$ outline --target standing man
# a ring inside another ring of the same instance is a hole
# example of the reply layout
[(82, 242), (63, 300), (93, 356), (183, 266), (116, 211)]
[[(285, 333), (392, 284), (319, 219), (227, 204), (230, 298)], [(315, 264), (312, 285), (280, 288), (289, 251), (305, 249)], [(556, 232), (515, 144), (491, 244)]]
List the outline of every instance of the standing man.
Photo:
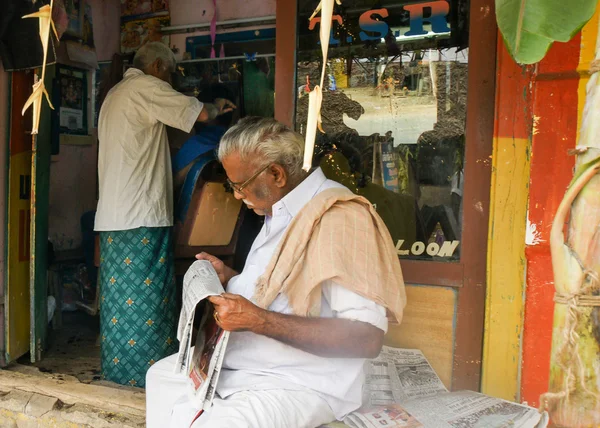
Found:
[(146, 372), (155, 362), (176, 350), (176, 327), (177, 315), (171, 229), (173, 225), (173, 187), (170, 155), (165, 125), (189, 132), (197, 121), (207, 121), (236, 107), (227, 100), (217, 99), (214, 104), (203, 104), (174, 90), (171, 85), (171, 75), (176, 69), (175, 57), (167, 46), (158, 42), (151, 42), (140, 48), (134, 58), (133, 67), (126, 72), (122, 81), (109, 92), (101, 108), (99, 119), (99, 180), (100, 194), (94, 229), (100, 232), (101, 248), (101, 359), (104, 378), (121, 384), (144, 387)]

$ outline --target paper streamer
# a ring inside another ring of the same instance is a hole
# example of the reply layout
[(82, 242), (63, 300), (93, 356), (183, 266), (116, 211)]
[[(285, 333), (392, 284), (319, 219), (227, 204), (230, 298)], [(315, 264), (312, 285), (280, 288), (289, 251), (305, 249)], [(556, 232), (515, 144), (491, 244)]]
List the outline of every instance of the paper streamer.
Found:
[[(320, 84), (315, 86), (309, 94), (304, 157), (303, 170), (308, 171), (312, 168), (312, 160), (316, 138), (317, 126), (322, 133), (323, 131), (321, 125), (321, 115), (320, 113), (322, 101), (322, 89), (326, 72), (328, 50), (333, 14), (334, 0), (322, 0), (309, 20), (313, 18), (321, 10), (320, 40), (323, 60), (323, 65), (321, 75)], [(341, 0), (335, 0), (339, 6)]]
[(217, 11), (217, 0), (213, 0), (214, 12), (213, 16), (211, 20), (210, 27), (211, 47), (211, 51), (210, 58), (216, 58), (215, 50), (214, 46), (216, 38), (216, 33)]
[(46, 66), (50, 37), (50, 30), (52, 29), (58, 40), (58, 35), (52, 17), (52, 11), (53, 1), (51, 0), (50, 5), (45, 5), (40, 8), (38, 12), (21, 17), (24, 18), (38, 18), (39, 22), (39, 34), (43, 49), (43, 58), (41, 78), (33, 85), (33, 92), (26, 102), (22, 111), (22, 116), (31, 105), (33, 108), (33, 116), (32, 135), (38, 134), (41, 110), (44, 95), (51, 109), (54, 109), (50, 100), (44, 84)]

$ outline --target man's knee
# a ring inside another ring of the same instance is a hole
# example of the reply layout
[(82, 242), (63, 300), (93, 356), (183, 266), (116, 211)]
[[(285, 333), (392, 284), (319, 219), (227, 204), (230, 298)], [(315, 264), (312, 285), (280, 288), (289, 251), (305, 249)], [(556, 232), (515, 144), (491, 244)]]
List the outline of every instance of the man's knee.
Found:
[(177, 377), (174, 372), (177, 354), (175, 354), (160, 360), (152, 365), (149, 369), (146, 374), (146, 387), (147, 391), (152, 388), (153, 384), (156, 382), (160, 382), (161, 379)]

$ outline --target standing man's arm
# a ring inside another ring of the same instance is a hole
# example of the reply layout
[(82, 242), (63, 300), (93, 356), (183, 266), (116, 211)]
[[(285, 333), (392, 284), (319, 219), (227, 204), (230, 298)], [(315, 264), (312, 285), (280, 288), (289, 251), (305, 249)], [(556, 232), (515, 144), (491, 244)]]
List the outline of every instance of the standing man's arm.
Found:
[(164, 82), (155, 87), (152, 91), (147, 94), (149, 106), (149, 114), (156, 120), (168, 126), (179, 129), (185, 132), (190, 132), (192, 128), (197, 121), (205, 121), (214, 119), (218, 115), (226, 113), (236, 107), (229, 100), (217, 99), (214, 104), (203, 104), (195, 98), (187, 96), (175, 90), (168, 83)]
[(208, 103), (204, 103), (201, 111), (198, 117), (197, 122), (205, 122), (213, 120), (218, 116), (226, 113), (230, 112), (236, 108), (235, 104), (234, 104), (228, 100), (221, 98), (216, 98), (214, 104)]

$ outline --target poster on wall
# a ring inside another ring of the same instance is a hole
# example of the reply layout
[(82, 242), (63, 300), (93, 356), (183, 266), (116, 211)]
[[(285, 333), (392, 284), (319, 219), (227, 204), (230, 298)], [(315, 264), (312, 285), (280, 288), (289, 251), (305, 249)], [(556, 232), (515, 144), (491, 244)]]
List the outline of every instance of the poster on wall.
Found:
[(75, 38), (82, 38), (83, 34), (83, 29), (84, 13), (85, 5), (84, 7), (85, 0), (64, 0), (64, 6), (68, 19), (68, 25), (65, 32), (66, 35), (71, 36)]
[(170, 23), (170, 16), (162, 16), (143, 19), (137, 19), (121, 23), (121, 53), (131, 53), (136, 51), (148, 42), (162, 42), (168, 46), (169, 44), (169, 36), (161, 34), (161, 26), (168, 26)]
[(61, 44), (65, 45), (68, 58), (71, 62), (83, 64), (86, 68), (97, 69), (97, 59), (95, 47), (93, 28), (92, 6), (90, 0), (56, 0), (53, 11), (53, 16), (56, 20), (57, 30), (60, 34), (64, 34), (61, 38)]
[(168, 15), (169, 5), (167, 0), (121, 0), (121, 18), (142, 18), (151, 16), (155, 17), (159, 15)]
[(68, 28), (69, 24), (69, 16), (66, 9), (65, 1), (69, 0), (55, 0), (53, 4), (52, 14), (52, 18), (59, 38), (59, 40)]
[(91, 49), (95, 49), (93, 31), (92, 7), (86, 0), (84, 9), (82, 25), (82, 44), (87, 47)]
[(60, 93), (59, 119), (60, 133), (83, 135), (87, 135), (87, 94), (86, 71), (74, 68), (61, 66), (58, 71), (57, 75)]

